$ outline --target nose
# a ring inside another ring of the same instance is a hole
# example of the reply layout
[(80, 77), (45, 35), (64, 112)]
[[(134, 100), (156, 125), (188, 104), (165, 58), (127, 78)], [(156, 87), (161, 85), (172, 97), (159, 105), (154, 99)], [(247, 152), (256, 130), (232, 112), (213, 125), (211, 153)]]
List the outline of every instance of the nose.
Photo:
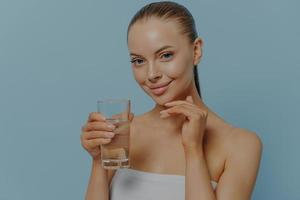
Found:
[(151, 82), (155, 82), (161, 78), (162, 76), (162, 75), (160, 71), (157, 67), (152, 64), (149, 65), (148, 74), (148, 80)]

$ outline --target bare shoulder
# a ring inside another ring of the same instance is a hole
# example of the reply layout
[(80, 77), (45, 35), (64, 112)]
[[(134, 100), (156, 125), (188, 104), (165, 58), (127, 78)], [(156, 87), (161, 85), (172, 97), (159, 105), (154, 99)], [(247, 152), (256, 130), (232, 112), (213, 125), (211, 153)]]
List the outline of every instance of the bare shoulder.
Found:
[(150, 123), (148, 122), (149, 120), (148, 113), (146, 112), (147, 113), (143, 113), (139, 115), (134, 115), (134, 118), (132, 120), (131, 127), (137, 129), (141, 127), (143, 127), (147, 124), (145, 123)]
[(255, 154), (259, 156), (261, 153), (263, 146), (262, 140), (260, 138), (255, 132), (242, 128), (234, 127), (228, 136), (228, 140), (227, 143), (230, 155), (231, 154), (247, 154), (247, 155), (251, 154)]
[(262, 141), (258, 135), (254, 132), (242, 128), (234, 127), (227, 135), (227, 137), (223, 137), (224, 141), (226, 156), (224, 170), (220, 176), (218, 184), (218, 188), (216, 192), (218, 196), (223, 196), (228, 198), (225, 199), (251, 199), (251, 194), (255, 185), (256, 179), (259, 169), (263, 145)]
[[(260, 138), (255, 132), (251, 131), (241, 128), (237, 128), (235, 127), (228, 136), (228, 139), (226, 143), (227, 148), (226, 163), (226, 168), (241, 174), (244, 178), (245, 181), (254, 185), (260, 164), (263, 146), (262, 140)], [(254, 186), (249, 184), (248, 188), (252, 188)]]

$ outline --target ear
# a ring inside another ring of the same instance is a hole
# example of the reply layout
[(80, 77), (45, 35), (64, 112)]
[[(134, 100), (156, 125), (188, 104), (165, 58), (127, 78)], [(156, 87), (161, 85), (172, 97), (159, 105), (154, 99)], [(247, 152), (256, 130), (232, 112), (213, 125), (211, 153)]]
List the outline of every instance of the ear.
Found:
[(202, 49), (203, 43), (202, 39), (198, 37), (199, 38), (196, 38), (193, 44), (194, 46), (194, 50), (193, 48), (194, 52), (193, 65), (197, 65), (199, 63), (202, 56)]

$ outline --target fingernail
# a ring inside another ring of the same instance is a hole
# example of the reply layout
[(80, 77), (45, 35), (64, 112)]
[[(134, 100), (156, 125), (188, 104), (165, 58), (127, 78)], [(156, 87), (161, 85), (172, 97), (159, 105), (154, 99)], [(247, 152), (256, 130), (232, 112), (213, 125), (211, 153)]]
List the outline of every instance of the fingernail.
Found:
[(107, 136), (112, 138), (115, 134), (112, 132), (107, 132)]
[(112, 129), (113, 129), (117, 128), (112, 124), (108, 124), (108, 127)]

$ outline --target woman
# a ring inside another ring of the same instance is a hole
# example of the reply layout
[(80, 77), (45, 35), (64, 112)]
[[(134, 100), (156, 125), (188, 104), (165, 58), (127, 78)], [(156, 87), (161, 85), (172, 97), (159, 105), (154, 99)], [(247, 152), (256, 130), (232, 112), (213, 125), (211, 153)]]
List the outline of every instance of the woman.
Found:
[(146, 195), (151, 199), (181, 199), (190, 200), (203, 199), (207, 200), (216, 199), (246, 200), (251, 198), (259, 167), (262, 149), (262, 142), (255, 133), (242, 128), (235, 127), (228, 123), (210, 109), (202, 100), (198, 81), (197, 66), (202, 56), (202, 40), (197, 35), (193, 18), (187, 9), (177, 3), (167, 1), (154, 3), (144, 6), (133, 18), (128, 26), (127, 41), (131, 59), (132, 69), (135, 79), (140, 86), (156, 103), (155, 107), (149, 111), (139, 116), (131, 115), (130, 144), (130, 157), (131, 169), (105, 170), (101, 167), (99, 145), (109, 143), (114, 134), (100, 113), (91, 113), (87, 122), (82, 128), (81, 142), (83, 147), (90, 153), (93, 159), (92, 170), (86, 196), (87, 200), (120, 200), (135, 199), (144, 200)]

